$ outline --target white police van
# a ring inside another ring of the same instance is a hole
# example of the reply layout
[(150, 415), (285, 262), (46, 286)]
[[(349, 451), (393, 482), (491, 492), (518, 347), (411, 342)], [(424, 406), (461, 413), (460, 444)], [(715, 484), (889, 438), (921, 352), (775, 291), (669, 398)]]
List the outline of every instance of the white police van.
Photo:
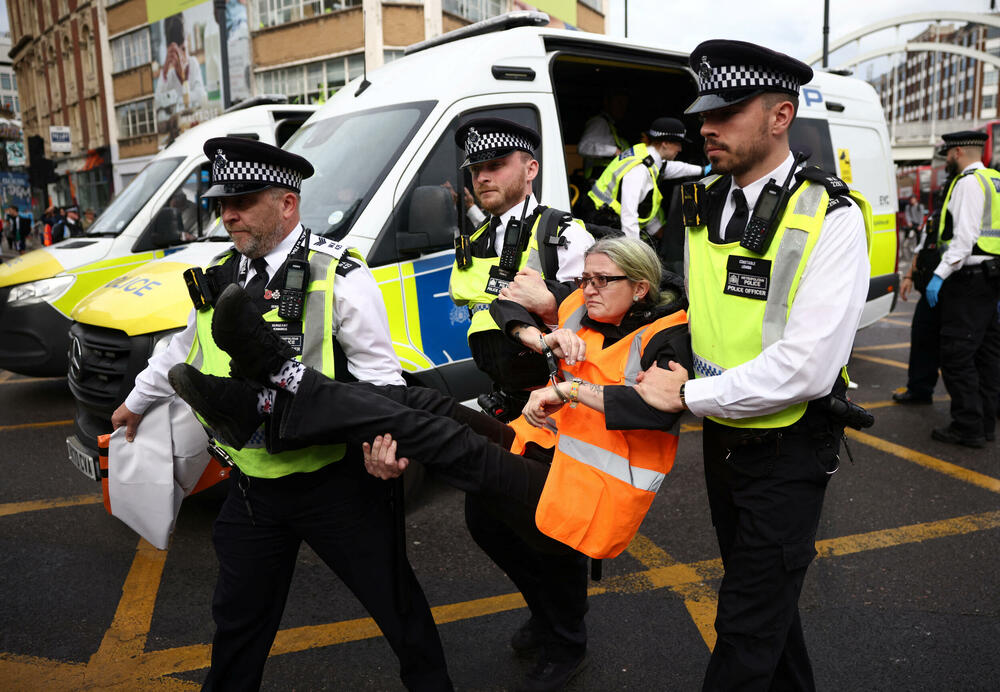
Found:
[[(404, 56), (341, 88), (284, 146), (308, 159), (317, 171), (302, 187), (301, 221), (312, 231), (357, 247), (365, 256), (382, 291), (388, 311), (393, 344), (409, 380), (441, 389), (462, 400), (473, 398), (488, 385), (471, 360), (466, 338), (468, 311), (453, 304), (448, 295), (454, 236), (464, 220), (444, 183), (457, 190), (472, 185), (458, 168), (464, 157), (453, 138), (459, 123), (470, 116), (497, 116), (528, 125), (541, 133), (540, 171), (534, 192), (546, 205), (570, 210), (573, 195), (585, 193), (575, 172), (582, 167), (575, 145), (587, 119), (601, 110), (604, 92), (622, 87), (631, 93), (631, 105), (621, 131), (637, 134), (659, 115), (682, 117), (694, 141), (679, 158), (704, 162), (696, 117), (682, 115), (698, 90), (685, 53), (579, 32), (544, 28), (548, 16), (537, 12), (515, 12), (469, 26), (408, 48)], [(802, 92), (792, 145), (810, 147), (814, 162), (845, 178), (871, 201), (879, 228), (872, 250), (872, 287), (865, 316), (866, 324), (891, 311), (895, 294), (895, 182), (886, 126), (875, 91), (862, 81), (819, 72)], [(69, 380), (79, 400), (86, 392), (85, 383), (103, 373), (106, 417), (123, 400), (151, 348), (182, 326), (190, 304), (178, 270), (160, 271), (153, 262), (85, 300), (73, 315), (78, 322), (73, 331), (82, 344), (80, 368)], [(128, 287), (148, 284), (155, 280), (157, 295), (173, 298), (168, 320), (147, 320), (147, 307)], [(129, 339), (145, 338), (139, 350), (129, 350)], [(152, 327), (143, 335), (135, 334), (144, 320)], [(116, 349), (101, 347), (114, 341)]]

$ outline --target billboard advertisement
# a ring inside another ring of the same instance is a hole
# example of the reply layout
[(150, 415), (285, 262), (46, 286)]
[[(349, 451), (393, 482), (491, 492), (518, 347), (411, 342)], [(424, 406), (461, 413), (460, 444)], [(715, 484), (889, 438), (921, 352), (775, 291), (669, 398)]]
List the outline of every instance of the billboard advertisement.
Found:
[(5, 145), (7, 160), (7, 165), (11, 167), (26, 166), (26, 160), (24, 146), (24, 142), (20, 140), (12, 140), (4, 143)]
[[(212, 0), (147, 0), (147, 13), (149, 19), (154, 78), (154, 111), (161, 145), (167, 144), (186, 129), (220, 114), (224, 108), (222, 89), (221, 39)], [(230, 100), (234, 103), (250, 96), (250, 47), (246, 0), (229, 0), (226, 4), (227, 43), (230, 79)]]
[(23, 211), (31, 210), (31, 195), (28, 175), (24, 173), (0, 172), (0, 199), (5, 210), (8, 205), (13, 204)]

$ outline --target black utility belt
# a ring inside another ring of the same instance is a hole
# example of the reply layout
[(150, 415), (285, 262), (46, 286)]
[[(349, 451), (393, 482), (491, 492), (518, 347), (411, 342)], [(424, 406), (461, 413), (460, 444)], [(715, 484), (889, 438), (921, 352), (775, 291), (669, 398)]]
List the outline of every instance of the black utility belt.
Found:
[(977, 264), (965, 266), (953, 273), (953, 276), (960, 279), (973, 279), (982, 277), (990, 281), (1000, 280), (1000, 258), (993, 258)]

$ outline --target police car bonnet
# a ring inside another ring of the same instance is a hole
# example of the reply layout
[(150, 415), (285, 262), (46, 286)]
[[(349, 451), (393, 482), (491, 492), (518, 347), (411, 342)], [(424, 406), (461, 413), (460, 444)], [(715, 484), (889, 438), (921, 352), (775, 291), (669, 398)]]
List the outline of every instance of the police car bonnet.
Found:
[(752, 43), (729, 40), (708, 40), (696, 47), (690, 56), (689, 63), (698, 80), (699, 90), (697, 99), (686, 109), (685, 113), (698, 113), (721, 108), (743, 101), (765, 92), (782, 92), (797, 96), (801, 86), (812, 80), (813, 70), (808, 65), (789, 56)]
[(465, 168), (469, 166), (504, 157), (516, 151), (525, 151), (533, 156), (540, 143), (540, 136), (536, 131), (528, 127), (507, 120), (496, 118), (480, 118), (468, 121), (458, 128), (455, 135), (455, 143), (466, 151), (466, 158), (460, 167)]
[(283, 187), (298, 193), (301, 187), (301, 181), (311, 176), (314, 171), (313, 166), (304, 158), (266, 143), (239, 137), (220, 137), (207, 140), (202, 149), (212, 163), (212, 186), (202, 194), (203, 198), (231, 197), (255, 192), (273, 187)]

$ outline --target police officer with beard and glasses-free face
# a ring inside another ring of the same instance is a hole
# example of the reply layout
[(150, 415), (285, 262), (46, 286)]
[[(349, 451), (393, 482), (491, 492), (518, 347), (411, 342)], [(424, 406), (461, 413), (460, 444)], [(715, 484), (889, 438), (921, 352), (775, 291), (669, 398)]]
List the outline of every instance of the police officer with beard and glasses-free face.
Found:
[(940, 366), (942, 378), (951, 398), (951, 424), (933, 429), (931, 435), (936, 440), (980, 449), (995, 438), (998, 393), (1000, 389), (1000, 327), (997, 310), (1000, 287), (1000, 173), (984, 167), (981, 161), (987, 138), (986, 132), (963, 131), (943, 135), (944, 142), (939, 151), (946, 159), (947, 172), (954, 177), (945, 197), (938, 226), (938, 245), (943, 254), (924, 292), (930, 307), (940, 304)]
[[(410, 690), (452, 690), (441, 645), (426, 599), (407, 561), (397, 566), (393, 518), (387, 498), (387, 486), (366, 474), (359, 447), (334, 444), (268, 453), (264, 443), (266, 431), (262, 426), (242, 448), (217, 445), (233, 460), (229, 492), (212, 531), (220, 569), (212, 604), (216, 630), (205, 690), (253, 690), (259, 688), (267, 656), (279, 626), (301, 543), (305, 540), (354, 593), (375, 620), (399, 659), (401, 681)], [(213, 185), (203, 196), (215, 200), (234, 247), (214, 260), (211, 275), (220, 293), (225, 284), (241, 283), (266, 322), (258, 326), (279, 333), (296, 355), (331, 378), (402, 386), (401, 367), (391, 345), (384, 302), (372, 275), (356, 251), (308, 232), (299, 222), (300, 184), (314, 169), (304, 158), (266, 144), (242, 138), (225, 137), (208, 140), (203, 147), (212, 165)], [(214, 297), (208, 297), (209, 305), (190, 314), (187, 327), (137, 376), (134, 389), (112, 416), (113, 427), (126, 426), (126, 439), (132, 442), (144, 411), (174, 394), (167, 371), (185, 361), (206, 374), (230, 376), (230, 357), (218, 346), (218, 332), (213, 327)], [(410, 608), (396, 607), (395, 588), (401, 585)], [(299, 317), (282, 296), (302, 298)], [(397, 567), (406, 573), (394, 579)]]
[(867, 294), (870, 273), (866, 240), (870, 235), (870, 206), (840, 180), (816, 169), (804, 169), (789, 181), (790, 196), (783, 208), (778, 204), (769, 244), (758, 245), (748, 218), (759, 198), (784, 184), (795, 164), (787, 136), (796, 112), (799, 87), (811, 79), (812, 70), (802, 62), (759, 46), (738, 41), (712, 40), (697, 46), (689, 60), (699, 82), (699, 96), (687, 112), (700, 114), (706, 154), (716, 175), (704, 179), (704, 197), (696, 219), (687, 214), (686, 261), (695, 380), (680, 365), (646, 370), (637, 389), (648, 403), (667, 412), (688, 409), (704, 418), (704, 467), (709, 503), (724, 566), (715, 625), (718, 637), (704, 680), (704, 690), (816, 689), (797, 606), (806, 570), (815, 555), (815, 538), (827, 482), (837, 467), (843, 424), (827, 413), (828, 394), (846, 389), (842, 368), (848, 360)]

